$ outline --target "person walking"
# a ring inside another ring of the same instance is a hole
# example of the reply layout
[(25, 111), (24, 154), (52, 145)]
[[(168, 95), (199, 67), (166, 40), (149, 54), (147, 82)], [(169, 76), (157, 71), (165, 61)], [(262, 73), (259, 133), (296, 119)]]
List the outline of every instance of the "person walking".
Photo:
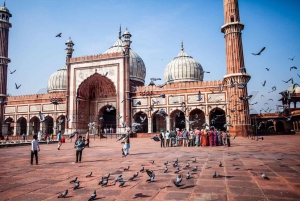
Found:
[(165, 138), (164, 134), (164, 130), (162, 128), (160, 135), (161, 144), (161, 148), (164, 147), (165, 147), (164, 138)]
[(90, 139), (89, 140), (90, 135), (89, 134), (89, 130), (87, 130), (86, 137), (85, 136), (86, 142), (87, 142), (85, 146), (88, 147), (89, 147)]
[(82, 136), (79, 136), (78, 140), (75, 142), (76, 152), (76, 160), (75, 164), (76, 163), (80, 162), (81, 164), (82, 152), (83, 150), (85, 145), (84, 144), (83, 139), (82, 141)]
[(39, 144), (37, 139), (37, 135), (33, 135), (33, 139), (31, 143), (31, 165), (33, 165), (33, 157), (35, 156), (36, 161), (36, 165), (38, 165), (38, 151), (40, 151), (40, 149)]
[(58, 150), (60, 150), (61, 144), (62, 144), (61, 139), (62, 141), (61, 132), (62, 131), (59, 131), (57, 136), (58, 144)]
[(166, 147), (169, 147), (170, 141), (170, 133), (167, 129), (166, 135), (165, 133), (166, 139)]

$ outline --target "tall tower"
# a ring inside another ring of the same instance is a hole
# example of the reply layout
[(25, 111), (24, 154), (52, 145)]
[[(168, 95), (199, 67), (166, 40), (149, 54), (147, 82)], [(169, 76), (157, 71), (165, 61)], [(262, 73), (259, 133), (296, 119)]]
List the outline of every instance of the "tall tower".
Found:
[[(73, 50), (74, 44), (70, 37), (65, 44), (66, 45), (66, 49), (65, 49), (67, 54), (66, 57), (67, 75), (67, 79), (66, 96), (66, 115), (69, 115), (68, 112), (69, 107), (70, 103), (70, 76), (71, 72), (70, 67), (70, 60), (72, 57), (72, 56), (74, 49)], [(66, 129), (70, 128), (69, 122), (65, 124), (66, 128), (64, 129)], [(76, 126), (77, 124), (77, 119), (78, 117), (76, 115)]]
[(8, 63), (11, 61), (8, 57), (8, 48), (9, 30), (12, 26), (9, 20), (12, 16), (9, 11), (6, 7), (4, 2), (4, 4), (0, 9), (0, 136), (4, 135), (4, 131), (2, 134), (4, 119), (4, 105), (6, 104), (7, 88), (7, 73)]
[(132, 35), (131, 36), (130, 32), (126, 29), (123, 35), (124, 39), (123, 43), (124, 45), (124, 49), (125, 53), (124, 58), (124, 66), (125, 66), (124, 70), (125, 74), (124, 76), (125, 94), (125, 117), (126, 126), (131, 128), (131, 110), (130, 91), (130, 45), (132, 41), (130, 39)]
[(240, 22), (240, 17), (239, 13), (238, 0), (223, 0), (224, 4), (224, 24), (221, 28), (221, 30), (224, 34), (226, 45), (226, 65), (227, 71), (224, 77), (224, 83), (227, 87), (227, 92), (228, 102), (227, 113), (231, 115), (229, 122), (234, 126), (230, 130), (231, 135), (247, 136), (251, 131), (249, 108), (248, 100), (241, 100), (241, 97), (248, 97), (247, 88), (247, 84), (252, 76), (246, 73), (244, 62), (243, 50), (242, 41), (242, 31), (244, 27), (244, 24)]

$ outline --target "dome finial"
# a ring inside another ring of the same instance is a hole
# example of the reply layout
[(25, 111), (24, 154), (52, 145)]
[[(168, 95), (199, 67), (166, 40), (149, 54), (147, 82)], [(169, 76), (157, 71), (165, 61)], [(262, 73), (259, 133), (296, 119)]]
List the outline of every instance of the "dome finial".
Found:
[(120, 40), (122, 36), (121, 35), (121, 25), (120, 23), (119, 32), (119, 38)]
[(181, 43), (181, 51), (184, 51), (183, 42), (182, 40)]

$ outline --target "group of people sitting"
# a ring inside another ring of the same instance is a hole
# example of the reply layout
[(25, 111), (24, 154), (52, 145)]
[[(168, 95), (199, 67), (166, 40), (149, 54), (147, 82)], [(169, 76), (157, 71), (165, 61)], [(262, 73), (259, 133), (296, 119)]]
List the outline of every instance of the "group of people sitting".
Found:
[(201, 129), (200, 131), (198, 127), (195, 129), (188, 129), (190, 130), (185, 129), (185, 128), (181, 130), (177, 128), (175, 131), (172, 128), (170, 132), (168, 131), (164, 132), (162, 129), (158, 137), (157, 135), (156, 135), (151, 138), (155, 141), (160, 141), (161, 143), (161, 147), (186, 146), (186, 147), (193, 146), (197, 147), (202, 146), (230, 146), (230, 136), (231, 136), (227, 131), (225, 132), (220, 130), (214, 129), (205, 128)]

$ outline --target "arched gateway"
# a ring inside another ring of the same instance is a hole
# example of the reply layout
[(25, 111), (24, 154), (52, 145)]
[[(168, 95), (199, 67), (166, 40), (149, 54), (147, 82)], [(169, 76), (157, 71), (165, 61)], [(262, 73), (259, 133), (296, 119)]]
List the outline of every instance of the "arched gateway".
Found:
[[(101, 125), (104, 126), (105, 121), (107, 126), (110, 127), (116, 128), (116, 124), (117, 106), (115, 105), (113, 110), (106, 112), (106, 109), (111, 107), (115, 103), (117, 98), (116, 89), (113, 82), (108, 78), (101, 75), (97, 73), (95, 73), (82, 82), (78, 87), (76, 100), (74, 100), (74, 104), (76, 107), (76, 112), (75, 116), (77, 117), (75, 122), (76, 126), (76, 129), (81, 130), (87, 130), (89, 122), (95, 122), (95, 125)], [(104, 118), (104, 122), (99, 122), (100, 117)], [(97, 130), (99, 127), (97, 126)]]

